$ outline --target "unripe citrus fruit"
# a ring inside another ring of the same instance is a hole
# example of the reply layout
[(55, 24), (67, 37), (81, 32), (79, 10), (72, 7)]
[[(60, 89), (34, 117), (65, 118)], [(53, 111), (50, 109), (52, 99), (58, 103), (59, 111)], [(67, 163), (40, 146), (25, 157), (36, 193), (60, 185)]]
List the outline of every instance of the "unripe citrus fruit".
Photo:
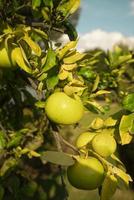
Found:
[(97, 134), (96, 133), (88, 132), (84, 132), (80, 134), (76, 140), (76, 147), (80, 149), (81, 148), (85, 146), (92, 141), (93, 137)]
[(68, 167), (67, 172), (67, 176), (69, 181), (71, 185), (79, 189), (90, 190), (98, 188), (102, 183), (104, 179), (104, 169), (100, 161), (93, 157), (84, 158), (78, 157), (74, 165)]
[(56, 123), (63, 124), (73, 124), (78, 122), (82, 117), (84, 113), (84, 111), (83, 106), (81, 101), (77, 100), (74, 99), (68, 96), (63, 92), (56, 92), (49, 96), (46, 102), (46, 106), (45, 107), (46, 113), (49, 119)]
[(93, 139), (92, 142), (92, 147), (94, 151), (103, 157), (107, 157), (114, 153), (116, 150), (117, 145), (115, 140), (113, 136), (107, 133), (101, 133), (97, 134)]

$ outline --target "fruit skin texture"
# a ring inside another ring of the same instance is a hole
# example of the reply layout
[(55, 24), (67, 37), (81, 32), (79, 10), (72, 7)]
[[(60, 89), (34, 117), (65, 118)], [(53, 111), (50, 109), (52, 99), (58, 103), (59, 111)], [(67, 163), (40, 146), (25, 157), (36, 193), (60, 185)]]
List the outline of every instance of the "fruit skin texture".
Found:
[(49, 96), (46, 102), (46, 106), (45, 107), (46, 113), (49, 119), (56, 123), (63, 124), (73, 124), (78, 122), (82, 117), (84, 113), (83, 105), (82, 105), (81, 101), (77, 100), (74, 99), (68, 96), (63, 92), (56, 92)]
[(92, 141), (92, 140), (96, 134), (97, 133), (86, 132), (84, 132), (80, 134), (76, 140), (76, 147), (80, 149), (81, 148), (82, 148)]
[(4, 48), (4, 44), (0, 44), (0, 67), (10, 68), (12, 65), (15, 66), (16, 66), (15, 60), (13, 58), (13, 54), (14, 50), (12, 50), (10, 57), (11, 55), (11, 61), (10, 58), (5, 47)]
[(75, 163), (74, 165), (68, 167), (67, 172), (67, 176), (70, 183), (70, 184), (78, 189), (88, 190), (92, 190), (98, 188), (102, 183), (104, 179), (104, 169), (100, 161), (93, 157), (83, 158), (79, 157)]
[(92, 147), (94, 151), (103, 157), (107, 157), (114, 153), (116, 150), (117, 145), (115, 140), (114, 137), (107, 133), (100, 133), (98, 134), (93, 138), (92, 143)]

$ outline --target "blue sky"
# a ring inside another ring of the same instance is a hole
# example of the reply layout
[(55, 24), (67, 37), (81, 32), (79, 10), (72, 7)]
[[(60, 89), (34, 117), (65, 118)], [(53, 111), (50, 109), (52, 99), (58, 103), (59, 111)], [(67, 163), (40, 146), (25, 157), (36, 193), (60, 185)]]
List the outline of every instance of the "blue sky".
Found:
[(96, 29), (100, 29), (109, 32), (119, 32), (126, 36), (134, 36), (134, 12), (132, 15), (132, 1), (134, 0), (81, 0), (81, 13), (78, 24), (77, 29), (79, 33), (83, 34), (87, 33)]

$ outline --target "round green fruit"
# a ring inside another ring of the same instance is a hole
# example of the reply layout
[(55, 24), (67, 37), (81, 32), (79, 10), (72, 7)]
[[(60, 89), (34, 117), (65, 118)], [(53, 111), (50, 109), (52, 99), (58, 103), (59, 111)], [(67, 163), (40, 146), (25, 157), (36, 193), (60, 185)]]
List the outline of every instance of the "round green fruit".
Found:
[(45, 107), (46, 113), (49, 119), (56, 123), (63, 124), (73, 124), (78, 122), (82, 117), (84, 113), (84, 111), (83, 106), (81, 101), (77, 100), (74, 99), (68, 96), (63, 92), (56, 92), (49, 96), (46, 102), (46, 106)]
[(92, 132), (94, 133), (90, 132), (84, 132), (80, 134), (76, 140), (76, 147), (80, 149), (81, 148), (85, 147), (88, 143), (90, 143), (96, 134), (97, 133)]
[(88, 190), (92, 190), (98, 188), (102, 183), (104, 179), (104, 169), (100, 161), (93, 157), (84, 158), (78, 157), (74, 165), (68, 167), (67, 172), (67, 176), (69, 181), (71, 185), (79, 189)]
[(115, 140), (113, 136), (107, 133), (101, 133), (97, 134), (93, 139), (92, 142), (92, 147), (94, 151), (103, 157), (107, 157), (114, 153), (116, 150), (117, 145)]
[(16, 66), (16, 63), (14, 57), (13, 59), (14, 55), (13, 57), (14, 53), (14, 49), (10, 52), (10, 56), (8, 53), (5, 47), (4, 48), (4, 43), (0, 44), (0, 67), (5, 68), (9, 68), (13, 66)]

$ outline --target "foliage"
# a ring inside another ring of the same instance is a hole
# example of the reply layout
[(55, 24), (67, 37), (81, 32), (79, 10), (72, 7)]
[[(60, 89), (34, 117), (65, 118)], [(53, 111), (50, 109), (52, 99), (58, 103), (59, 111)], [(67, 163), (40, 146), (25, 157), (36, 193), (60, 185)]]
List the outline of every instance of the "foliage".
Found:
[[(46, 99), (53, 93), (58, 91), (63, 92), (70, 97), (82, 102), (86, 112), (90, 112), (98, 114), (105, 114), (109, 104), (116, 101), (121, 104), (122, 108), (119, 112), (105, 119), (96, 118), (89, 126), (87, 132), (99, 134), (100, 133), (110, 133), (115, 139), (118, 145), (127, 145), (133, 142), (134, 127), (133, 80), (134, 82), (133, 53), (129, 49), (125, 49), (121, 46), (117, 46), (112, 50), (105, 52), (101, 50), (96, 50), (83, 53), (77, 51), (76, 45), (78, 44), (77, 32), (68, 19), (78, 8), (81, 1), (78, 0), (33, 0), (29, 1), (25, 0), (21, 1), (13, 0), (0, 0), (0, 20), (1, 24), (0, 33), (0, 51), (4, 51), (8, 56), (9, 66), (2, 66), (1, 63), (5, 58), (1, 55), (0, 62), (0, 102), (0, 158), (0, 199), (8, 200), (35, 199), (40, 200), (67, 199), (67, 192), (64, 180), (64, 173), (67, 167), (73, 165), (76, 161), (76, 154), (85, 158), (92, 156), (98, 159), (102, 164), (105, 170), (105, 178), (103, 183), (99, 190), (101, 200), (110, 199), (116, 188), (127, 188), (132, 179), (126, 171), (124, 166), (119, 157), (114, 154), (110, 155), (108, 158), (104, 158), (94, 151), (87, 141), (84, 149), (75, 147), (68, 141), (66, 141), (61, 133), (64, 126), (60, 124), (56, 124), (50, 120), (46, 114), (45, 109)], [(57, 48), (53, 44), (50, 36), (52, 31), (68, 34), (70, 42)], [(72, 124), (73, 130), (79, 124)], [(109, 187), (113, 187), (113, 192), (109, 191)], [(126, 91), (124, 84), (128, 86)]]

